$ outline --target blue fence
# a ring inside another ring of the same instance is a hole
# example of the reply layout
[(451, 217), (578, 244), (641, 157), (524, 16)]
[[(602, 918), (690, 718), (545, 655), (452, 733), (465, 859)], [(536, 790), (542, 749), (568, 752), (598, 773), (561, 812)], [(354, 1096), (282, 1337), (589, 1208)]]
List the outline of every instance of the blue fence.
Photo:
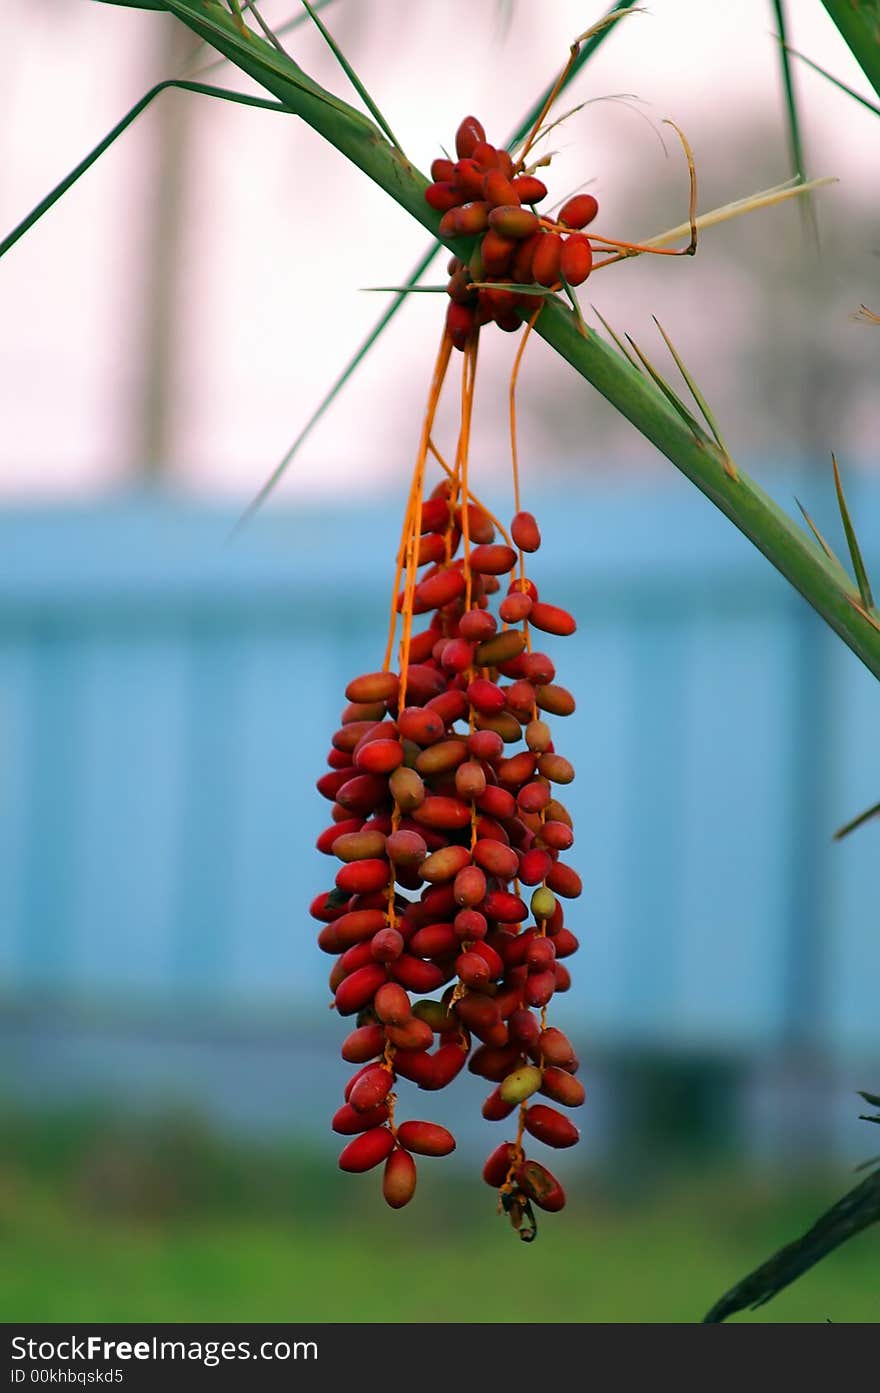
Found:
[[(97, 509), (8, 513), (0, 519), (0, 997), (7, 1017), (34, 1002), (111, 1008), (126, 1017), (286, 1020), (325, 1009), (328, 959), (317, 952), (306, 905), (327, 880), (329, 864), (313, 850), (328, 807), (313, 790), (350, 676), (382, 660), (398, 509), (276, 513), (231, 547), (224, 545), (231, 517), (218, 510), (133, 501)], [(578, 766), (571, 798), (586, 894), (569, 916), (582, 940), (574, 990), (559, 1002), (561, 1017), (601, 1048), (627, 1044), (754, 1052), (797, 1043), (860, 1059), (880, 1050), (880, 929), (876, 906), (879, 826), (869, 826), (841, 845), (831, 843), (832, 829), (880, 796), (877, 684), (746, 542), (701, 498), (677, 482), (662, 489), (573, 492), (538, 503), (546, 544), (531, 568), (546, 597), (572, 607), (580, 622), (576, 639), (552, 642), (561, 680), (579, 695), (578, 713), (561, 727), (557, 744)], [(880, 489), (866, 484), (851, 497), (874, 557), (880, 559)], [(830, 493), (825, 478), (806, 484), (810, 498)]]

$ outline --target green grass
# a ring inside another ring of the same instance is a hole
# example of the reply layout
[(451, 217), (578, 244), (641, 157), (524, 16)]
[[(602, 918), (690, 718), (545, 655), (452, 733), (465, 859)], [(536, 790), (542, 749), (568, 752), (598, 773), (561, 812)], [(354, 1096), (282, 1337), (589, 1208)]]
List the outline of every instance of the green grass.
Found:
[[(694, 1321), (739, 1277), (804, 1228), (850, 1181), (839, 1174), (798, 1189), (783, 1177), (743, 1180), (713, 1171), (632, 1176), (612, 1189), (586, 1177), (571, 1188), (573, 1203), (563, 1215), (543, 1217), (537, 1243), (524, 1246), (494, 1210), (494, 1196), (480, 1181), (446, 1162), (423, 1163), (418, 1197), (410, 1209), (393, 1214), (382, 1205), (377, 1175), (343, 1177), (328, 1158), (304, 1158), (291, 1151), (236, 1152), (187, 1129), (116, 1134), (87, 1125), (46, 1131), (8, 1130), (0, 1158), (0, 1321), (199, 1321), (509, 1322)], [(771, 1321), (875, 1321), (880, 1315), (880, 1234), (869, 1232), (832, 1256), (761, 1311), (739, 1319)]]

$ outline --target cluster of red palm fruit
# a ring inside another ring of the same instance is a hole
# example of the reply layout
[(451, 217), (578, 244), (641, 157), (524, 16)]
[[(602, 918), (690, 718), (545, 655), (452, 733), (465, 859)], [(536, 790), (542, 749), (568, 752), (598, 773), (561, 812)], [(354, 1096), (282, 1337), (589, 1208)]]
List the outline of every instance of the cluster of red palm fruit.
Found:
[(522, 173), (507, 150), (495, 148), (486, 141), (484, 128), (476, 118), (468, 115), (459, 126), (455, 141), (458, 160), (436, 159), (431, 166), (432, 182), (424, 193), (429, 206), (443, 214), (439, 227), (442, 237), (480, 237), (467, 264), (454, 256), (449, 267), (447, 327), (454, 345), (461, 350), (474, 328), (494, 321), (503, 331), (517, 331), (523, 321), (517, 309), (535, 310), (534, 296), (498, 288), (473, 289), (474, 282), (507, 280), (514, 284), (535, 284), (551, 289), (559, 287), (564, 279), (573, 287), (585, 282), (592, 268), (592, 247), (583, 230), (595, 217), (599, 207), (593, 195), (584, 194), (568, 199), (554, 220), (540, 217), (533, 207), (547, 196), (546, 184), (531, 174)]
[[(564, 922), (562, 900), (581, 894), (581, 878), (560, 857), (573, 843), (570, 815), (553, 790), (575, 778), (571, 764), (556, 752), (544, 715), (565, 716), (574, 711), (574, 697), (555, 682), (554, 662), (531, 646), (532, 633), (573, 634), (576, 622), (566, 611), (540, 600), (513, 547), (496, 541), (494, 523), (473, 503), (464, 518), (456, 493), (445, 480), (421, 506), (418, 580), (411, 613), (431, 617), (425, 628), (409, 635), (406, 673), (385, 671), (358, 676), (346, 688), (347, 702), (318, 789), (332, 804), (332, 823), (317, 839), (318, 849), (341, 862), (333, 889), (316, 897), (310, 912), (322, 922), (318, 945), (337, 959), (329, 978), (337, 1011), (357, 1022), (341, 1047), (343, 1059), (358, 1066), (333, 1121), (334, 1130), (351, 1138), (338, 1159), (343, 1171), (365, 1171), (384, 1162), (384, 1196), (395, 1209), (409, 1202), (417, 1185), (414, 1155), (439, 1156), (453, 1151), (455, 1139), (444, 1127), (423, 1120), (395, 1124), (393, 1086), (399, 1077), (431, 1091), (448, 1085), (464, 1067), (497, 1085), (483, 1104), (484, 1118), (501, 1121), (519, 1108), (518, 1136), (492, 1153), (483, 1172), (524, 1238), (534, 1235), (532, 1203), (551, 1212), (565, 1205), (563, 1188), (547, 1168), (523, 1155), (523, 1131), (554, 1148), (575, 1144), (579, 1129), (553, 1106), (528, 1103), (534, 1093), (571, 1108), (584, 1102), (574, 1051), (564, 1033), (546, 1024), (546, 1006), (571, 984), (564, 960), (579, 944)], [(512, 521), (511, 538), (521, 557), (541, 545), (534, 516), (521, 511)], [(497, 620), (488, 607), (492, 595), (500, 597)], [(465, 556), (455, 559), (466, 523)]]

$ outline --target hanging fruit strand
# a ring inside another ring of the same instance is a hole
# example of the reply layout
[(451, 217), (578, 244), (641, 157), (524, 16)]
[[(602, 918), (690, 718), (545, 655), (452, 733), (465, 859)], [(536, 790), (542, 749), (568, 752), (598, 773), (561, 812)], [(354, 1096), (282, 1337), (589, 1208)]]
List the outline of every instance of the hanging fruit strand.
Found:
[[(564, 1032), (548, 1023), (555, 997), (572, 985), (565, 961), (580, 945), (565, 921), (564, 902), (582, 895), (581, 878), (564, 858), (574, 843), (572, 819), (560, 796), (576, 771), (556, 748), (549, 721), (575, 712), (575, 696), (557, 682), (555, 662), (533, 640), (571, 636), (577, 625), (568, 610), (542, 599), (529, 570), (542, 538), (535, 516), (522, 508), (516, 394), (525, 347), (544, 301), (519, 288), (546, 291), (582, 284), (594, 268), (590, 228), (599, 207), (591, 193), (569, 198), (552, 220), (534, 211), (547, 194), (545, 183), (523, 168), (552, 104), (552, 93), (515, 162), (508, 151), (490, 145), (477, 118), (466, 117), (455, 135), (455, 159), (435, 159), (425, 199), (442, 214), (441, 234), (471, 238), (471, 253), (449, 261), (449, 303), (417, 450), (397, 555), (391, 619), (383, 669), (353, 678), (317, 790), (331, 803), (331, 823), (317, 838), (317, 849), (337, 862), (333, 886), (312, 901), (320, 948), (335, 959), (329, 981), (336, 1012), (355, 1021), (341, 1048), (343, 1059), (356, 1067), (331, 1126), (347, 1139), (338, 1161), (343, 1171), (365, 1171), (383, 1164), (383, 1195), (392, 1209), (406, 1205), (416, 1192), (416, 1157), (444, 1156), (456, 1148), (453, 1134), (435, 1122), (396, 1119), (401, 1080), (427, 1092), (449, 1086), (465, 1066), (492, 1086), (481, 1113), (488, 1122), (516, 1117), (515, 1137), (495, 1147), (482, 1174), (523, 1241), (535, 1238), (535, 1209), (556, 1212), (565, 1205), (564, 1188), (545, 1165), (526, 1156), (526, 1141), (562, 1150), (578, 1142), (579, 1130), (563, 1111), (585, 1102), (574, 1048)], [(509, 333), (527, 322), (511, 371), (508, 401), (515, 516), (506, 530), (472, 491), (471, 435), (480, 331), (492, 324)], [(462, 352), (458, 432), (451, 467), (433, 440), (437, 407), (453, 348)], [(642, 248), (596, 235), (592, 240), (627, 257)], [(430, 456), (442, 473), (433, 488), (425, 481)], [(390, 670), (399, 616), (398, 673)], [(685, 142), (691, 176), (692, 233), (695, 190), (692, 158)]]

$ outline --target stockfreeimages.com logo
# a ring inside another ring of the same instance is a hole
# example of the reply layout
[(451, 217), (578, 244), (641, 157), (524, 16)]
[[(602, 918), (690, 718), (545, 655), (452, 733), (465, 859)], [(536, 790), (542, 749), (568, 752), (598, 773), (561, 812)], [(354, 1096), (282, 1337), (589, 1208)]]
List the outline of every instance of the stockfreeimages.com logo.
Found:
[(12, 1359), (46, 1363), (65, 1363), (77, 1361), (99, 1362), (105, 1364), (130, 1361), (159, 1362), (165, 1361), (198, 1362), (208, 1367), (239, 1360), (282, 1361), (319, 1358), (317, 1343), (313, 1341), (264, 1341), (254, 1346), (250, 1340), (237, 1341), (163, 1340), (155, 1336), (142, 1340), (108, 1340), (100, 1336), (91, 1335), (86, 1337), (73, 1336), (56, 1341), (40, 1340), (18, 1336), (12, 1338)]

